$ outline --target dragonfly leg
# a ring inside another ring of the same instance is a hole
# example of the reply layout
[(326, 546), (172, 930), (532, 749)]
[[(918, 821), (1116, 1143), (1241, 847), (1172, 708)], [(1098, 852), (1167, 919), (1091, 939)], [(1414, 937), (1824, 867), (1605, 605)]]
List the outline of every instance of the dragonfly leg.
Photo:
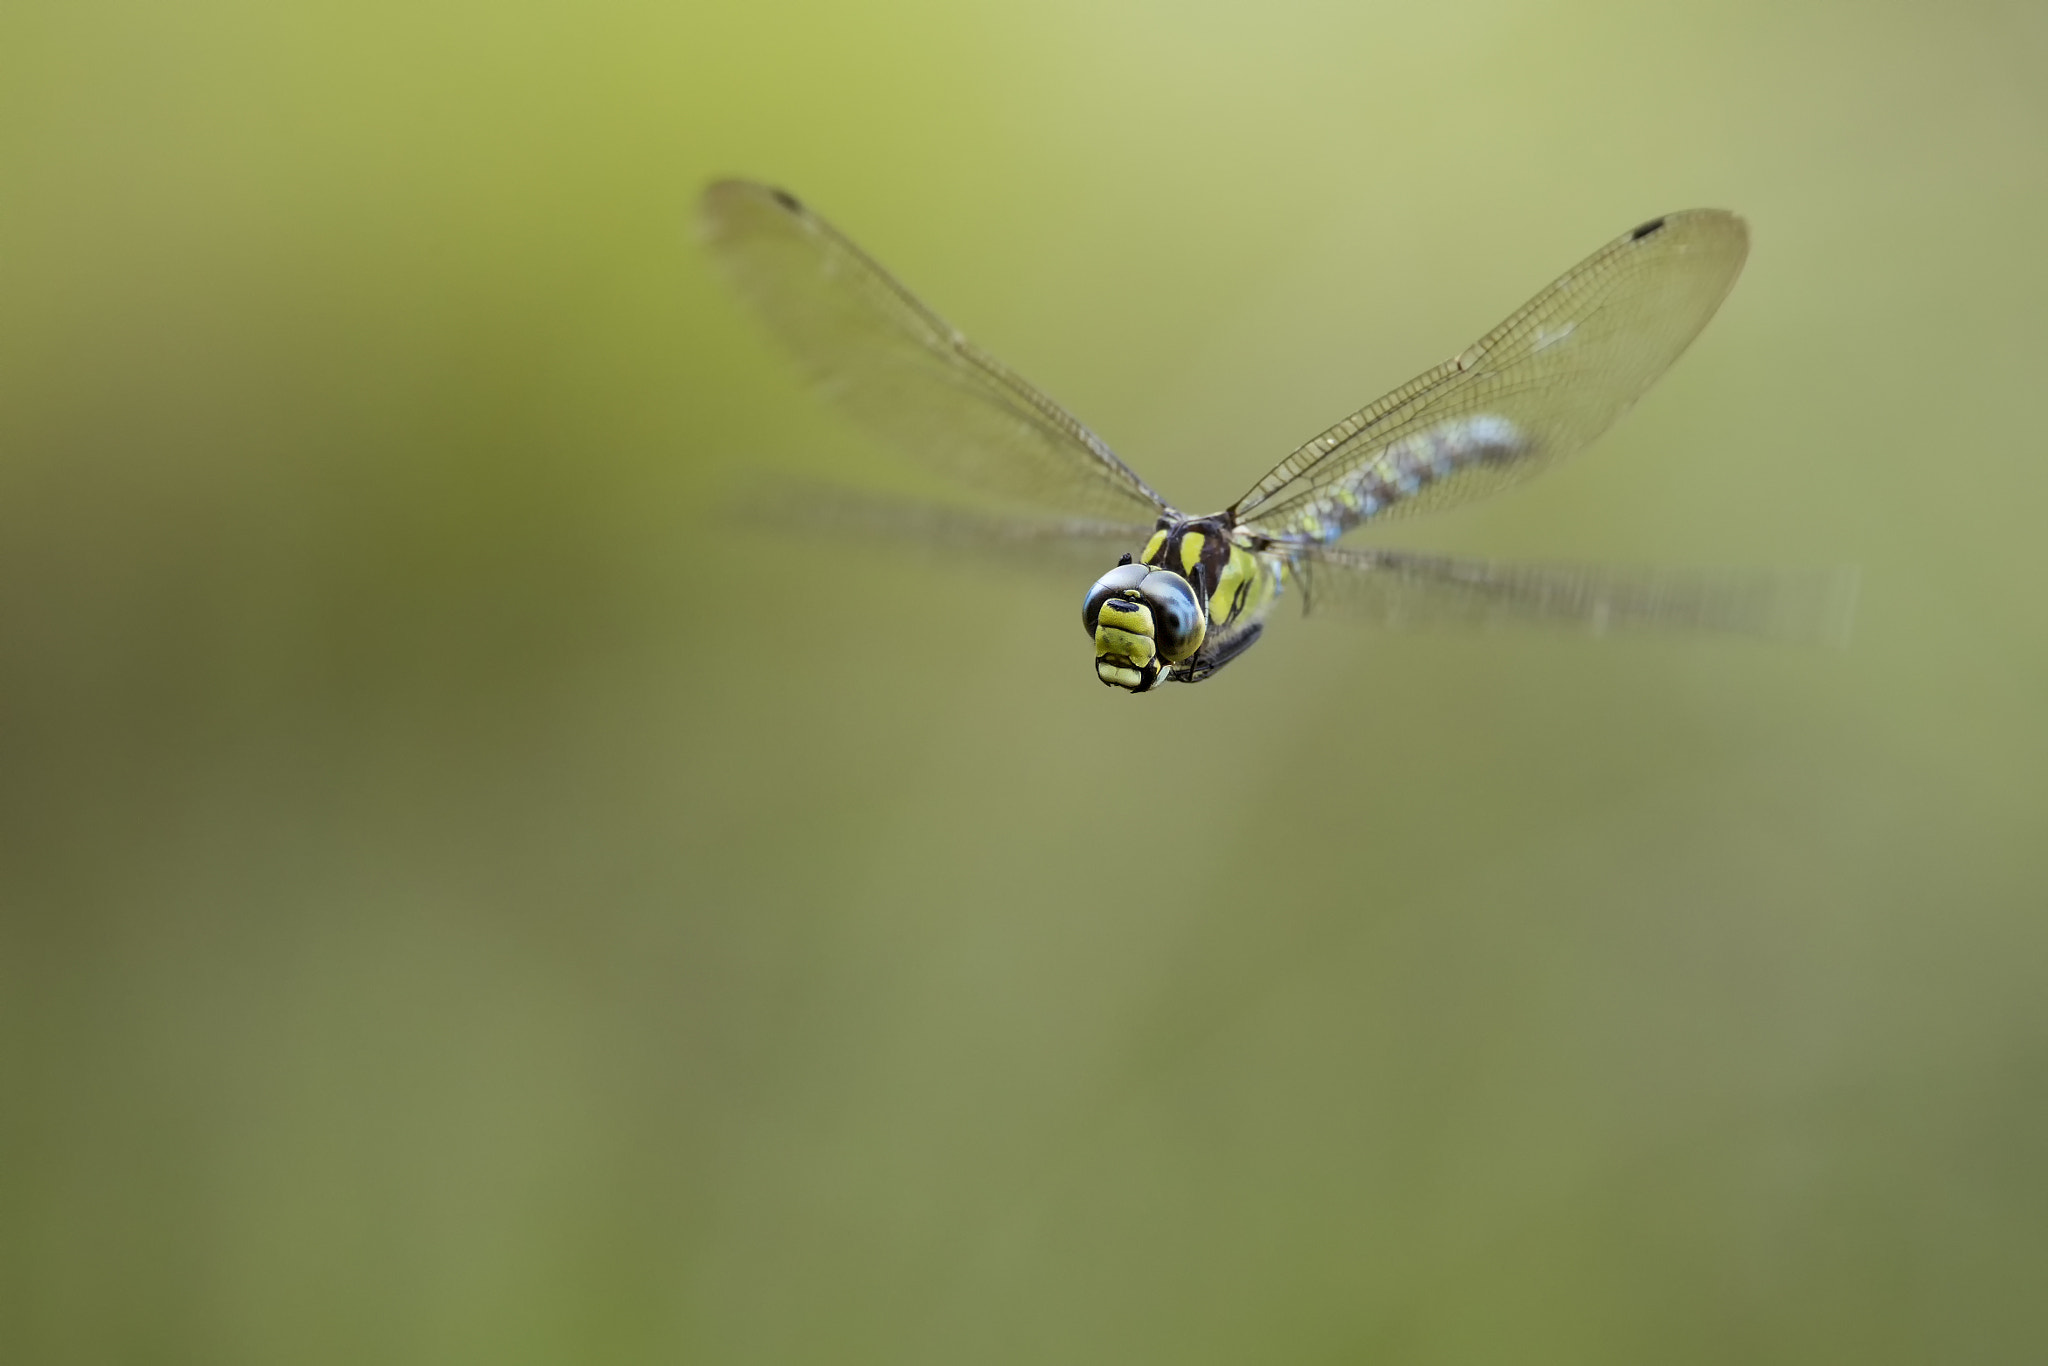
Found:
[(1172, 676), (1175, 681), (1192, 683), (1202, 681), (1212, 675), (1253, 645), (1261, 637), (1264, 627), (1262, 622), (1250, 626), (1240, 633), (1230, 638), (1212, 652), (1206, 649), (1196, 655), (1183, 670), (1177, 670)]

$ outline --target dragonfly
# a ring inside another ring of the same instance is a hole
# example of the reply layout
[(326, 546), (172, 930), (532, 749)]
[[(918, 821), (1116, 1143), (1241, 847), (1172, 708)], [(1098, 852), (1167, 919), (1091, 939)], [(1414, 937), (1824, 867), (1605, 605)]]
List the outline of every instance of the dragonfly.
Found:
[(1748, 231), (1740, 216), (1713, 208), (1670, 213), (1641, 223), (1574, 266), (1475, 343), (1299, 445), (1221, 512), (1184, 515), (1074, 416), (940, 317), (824, 218), (784, 189), (732, 178), (709, 184), (701, 199), (702, 237), (722, 271), (833, 404), (959, 489), (1009, 504), (1015, 515), (889, 512), (871, 520), (895, 535), (946, 536), (1017, 557), (1064, 545), (1119, 558), (1086, 589), (1081, 614), (1100, 682), (1134, 694), (1208, 679), (1259, 641), (1278, 603), (1292, 592), (1310, 609), (1392, 624), (1543, 622), (1587, 629), (1712, 631), (1791, 639), (1839, 639), (1854, 584), (1838, 572), (1691, 570), (1502, 562), (1338, 543), (1362, 524), (1452, 507), (1517, 483), (1595, 440), (1670, 367), (1728, 296), (1748, 255)]

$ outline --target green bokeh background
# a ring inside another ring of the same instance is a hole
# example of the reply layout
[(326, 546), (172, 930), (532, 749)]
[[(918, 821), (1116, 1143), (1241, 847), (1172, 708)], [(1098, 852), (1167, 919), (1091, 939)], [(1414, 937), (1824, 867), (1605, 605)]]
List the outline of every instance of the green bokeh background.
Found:
[[(8, 1363), (2036, 1362), (2048, 1337), (2048, 760), (2041, 319), (2048, 310), (2048, 11), (2033, 0), (1958, 3), (980, 4), (29, 2), (0, 8), (0, 1350)], [(1297, 440), (1466, 343), (1583, 253), (1653, 213), (1701, 203), (1743, 211), (1756, 239), (1746, 278), (1696, 348), (1612, 437), (1536, 485), (1390, 538), (1473, 553), (1624, 561), (1862, 566), (1864, 598), (1850, 649), (1377, 632), (1291, 618), (1216, 682), (1133, 700), (1093, 681), (1074, 581), (705, 529), (725, 492), (767, 468), (891, 481), (899, 466), (817, 407), (711, 274), (689, 227), (701, 183), (736, 172), (795, 188), (985, 344), (1081, 414), (1183, 507), (1221, 505)], [(928, 623), (966, 604), (988, 629), (935, 654)]]

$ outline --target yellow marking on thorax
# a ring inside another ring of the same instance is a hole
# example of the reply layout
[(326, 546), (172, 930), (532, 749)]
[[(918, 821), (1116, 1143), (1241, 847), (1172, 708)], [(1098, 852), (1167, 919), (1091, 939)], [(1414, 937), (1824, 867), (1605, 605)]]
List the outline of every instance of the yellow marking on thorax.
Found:
[(1230, 558), (1223, 561), (1223, 573), (1217, 574), (1217, 582), (1208, 594), (1208, 621), (1226, 628), (1245, 605), (1239, 594), (1251, 580), (1251, 574), (1258, 567), (1251, 560), (1251, 553), (1233, 542)]
[(1155, 532), (1149, 540), (1139, 558), (1140, 562), (1149, 565), (1156, 565), (1163, 550), (1168, 533), (1163, 530)]
[(1195, 569), (1201, 560), (1205, 537), (1201, 532), (1190, 532), (1183, 535), (1180, 545), (1180, 555), (1183, 575), (1192, 579)]
[(1229, 557), (1220, 573), (1209, 602), (1210, 620), (1217, 626), (1225, 626), (1248, 610), (1262, 605), (1271, 595), (1270, 584), (1261, 583), (1264, 577), (1257, 559), (1251, 552), (1232, 542)]

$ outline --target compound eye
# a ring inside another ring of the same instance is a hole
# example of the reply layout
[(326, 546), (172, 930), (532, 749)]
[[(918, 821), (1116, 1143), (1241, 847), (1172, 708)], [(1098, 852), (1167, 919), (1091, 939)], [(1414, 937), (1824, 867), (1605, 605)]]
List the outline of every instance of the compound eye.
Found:
[(1178, 662), (1194, 654), (1200, 647), (1206, 635), (1205, 614), (1191, 585), (1178, 574), (1163, 570), (1152, 573), (1139, 587), (1141, 597), (1152, 609), (1156, 643), (1160, 656), (1168, 662)]
[(1092, 585), (1084, 600), (1084, 628), (1090, 635), (1094, 634), (1102, 604), (1109, 599), (1139, 586), (1153, 572), (1148, 566), (1137, 564), (1120, 565), (1105, 574)]

